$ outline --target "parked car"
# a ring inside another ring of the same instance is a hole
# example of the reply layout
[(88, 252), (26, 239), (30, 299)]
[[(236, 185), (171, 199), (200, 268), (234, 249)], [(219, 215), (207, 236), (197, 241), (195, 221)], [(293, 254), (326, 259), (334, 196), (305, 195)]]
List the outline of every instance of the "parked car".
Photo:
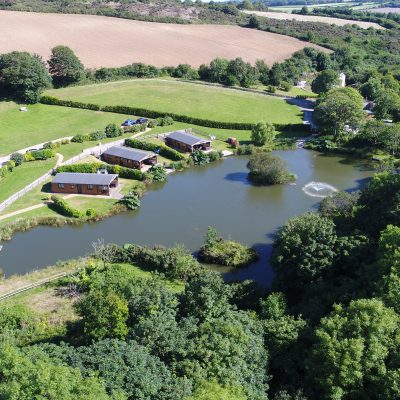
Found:
[(148, 123), (148, 119), (146, 118), (138, 118), (136, 121), (137, 124), (141, 124)]
[(123, 126), (132, 126), (136, 124), (136, 121), (131, 119), (128, 119), (127, 121), (126, 119), (122, 125)]

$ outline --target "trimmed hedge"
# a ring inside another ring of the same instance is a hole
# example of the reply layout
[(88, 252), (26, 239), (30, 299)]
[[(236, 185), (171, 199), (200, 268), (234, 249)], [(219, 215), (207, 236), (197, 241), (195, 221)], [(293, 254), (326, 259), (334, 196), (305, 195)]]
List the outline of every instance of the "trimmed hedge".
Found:
[(113, 174), (118, 174), (122, 178), (143, 181), (146, 179), (146, 174), (140, 171), (141, 170), (132, 169), (117, 165), (110, 165), (98, 162), (100, 163), (86, 163), (67, 165), (61, 166), (56, 169), (56, 173), (64, 172), (87, 173), (96, 173), (99, 169), (103, 168), (107, 169), (108, 173)]
[(50, 199), (54, 202), (51, 205), (57, 212), (67, 217), (74, 218), (82, 218), (86, 215), (85, 214), (79, 210), (72, 207), (63, 199), (59, 196), (53, 195)]
[(157, 144), (145, 142), (135, 139), (126, 139), (125, 144), (126, 146), (143, 150), (156, 152), (162, 156), (170, 159), (174, 161), (180, 161), (185, 159), (185, 156), (177, 151), (166, 146), (162, 144)]
[[(102, 106), (89, 103), (85, 103), (59, 99), (51, 96), (42, 96), (40, 102), (44, 104), (86, 109), (124, 114), (139, 115), (145, 117), (154, 119), (166, 116), (166, 113), (140, 108), (119, 105), (113, 106)], [(174, 121), (212, 128), (240, 130), (251, 130), (254, 124), (250, 123), (226, 122), (204, 119), (183, 115), (168, 113), (168, 116), (172, 118)], [(300, 123), (298, 124), (274, 124), (275, 129), (284, 133), (300, 131), (300, 132), (309, 131), (309, 126)]]

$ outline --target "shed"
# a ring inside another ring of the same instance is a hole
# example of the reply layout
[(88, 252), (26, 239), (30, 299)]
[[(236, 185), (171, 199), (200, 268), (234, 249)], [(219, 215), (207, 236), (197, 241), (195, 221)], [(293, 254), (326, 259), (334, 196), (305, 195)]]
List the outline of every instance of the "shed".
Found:
[(106, 162), (111, 164), (115, 164), (130, 168), (138, 169), (142, 169), (146, 165), (153, 165), (157, 164), (157, 156), (155, 153), (138, 150), (125, 147), (121, 146), (115, 146), (106, 150), (102, 155), (102, 159)]
[(183, 130), (179, 130), (172, 133), (165, 137), (165, 141), (167, 145), (180, 151), (185, 152), (189, 152), (191, 153), (196, 150), (211, 150), (211, 141), (194, 135), (187, 132)]
[(62, 173), (58, 173), (53, 179), (52, 184), (52, 192), (57, 193), (67, 193), (91, 195), (110, 195), (110, 189), (118, 186), (118, 175), (114, 174), (102, 174), (80, 173), (64, 172)]

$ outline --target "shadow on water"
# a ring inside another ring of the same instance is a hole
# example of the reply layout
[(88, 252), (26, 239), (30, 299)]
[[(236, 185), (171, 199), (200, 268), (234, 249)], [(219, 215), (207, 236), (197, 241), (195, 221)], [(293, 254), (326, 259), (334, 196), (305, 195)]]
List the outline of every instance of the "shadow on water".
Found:
[(245, 185), (249, 186), (250, 184), (250, 183), (247, 178), (248, 174), (244, 172), (235, 172), (225, 175), (224, 179), (230, 181), (239, 182)]

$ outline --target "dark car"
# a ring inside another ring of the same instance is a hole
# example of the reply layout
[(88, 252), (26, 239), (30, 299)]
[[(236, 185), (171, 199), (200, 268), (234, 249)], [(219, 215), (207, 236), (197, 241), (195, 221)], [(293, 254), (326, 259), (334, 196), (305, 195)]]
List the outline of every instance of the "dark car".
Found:
[(126, 119), (122, 125), (123, 126), (132, 126), (136, 124), (136, 121), (131, 119), (128, 119), (127, 121)]
[(146, 118), (138, 118), (136, 121), (137, 124), (143, 124), (148, 122), (148, 119)]

